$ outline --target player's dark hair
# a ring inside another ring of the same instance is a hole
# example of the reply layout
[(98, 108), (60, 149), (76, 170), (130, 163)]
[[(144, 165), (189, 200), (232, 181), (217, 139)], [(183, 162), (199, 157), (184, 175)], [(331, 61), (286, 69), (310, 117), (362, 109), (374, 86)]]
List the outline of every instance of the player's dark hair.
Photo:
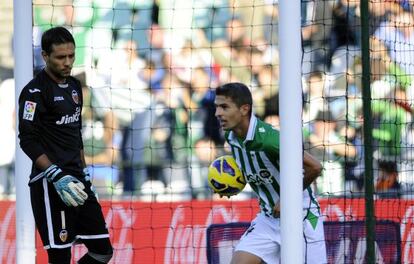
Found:
[(62, 27), (54, 27), (44, 32), (42, 36), (41, 43), (42, 50), (49, 54), (52, 52), (52, 45), (58, 45), (68, 43), (73, 43), (76, 47), (75, 42), (75, 41), (72, 35), (66, 28)]
[(248, 87), (241, 83), (235, 82), (233, 83), (228, 83), (221, 86), (216, 89), (216, 95), (219, 95), (231, 98), (231, 99), (239, 108), (243, 105), (248, 104), (252, 109), (252, 95)]

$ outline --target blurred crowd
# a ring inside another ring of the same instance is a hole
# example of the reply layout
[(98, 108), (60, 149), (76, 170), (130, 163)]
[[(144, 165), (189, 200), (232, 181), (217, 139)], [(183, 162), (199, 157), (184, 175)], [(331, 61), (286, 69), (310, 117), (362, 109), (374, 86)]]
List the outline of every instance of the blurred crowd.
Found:
[[(35, 74), (44, 66), (40, 54), (40, 39), (42, 32), (53, 25), (63, 25), (73, 32), (77, 45), (75, 66), (72, 74), (82, 82), (84, 94), (83, 133), (86, 159), (98, 191), (103, 197), (166, 201), (210, 198), (212, 194), (206, 183), (208, 166), (212, 160), (228, 151), (215, 117), (214, 88), (229, 81), (243, 82), (251, 88), (254, 98), (254, 114), (278, 128), (278, 91), (279, 67), (278, 44), (278, 0), (248, 1), (240, 0), (168, 1), (143, 1), (63, 0), (61, 5), (34, 4), (34, 19), (33, 38)], [(361, 36), (359, 0), (302, 0), (303, 78), (303, 124), (304, 148), (323, 162), (324, 172), (313, 188), (321, 195), (340, 196), (358, 196), (364, 192), (364, 165)], [(413, 4), (405, 0), (385, 1), (370, 1), (371, 85), (375, 189), (378, 197), (399, 197), (410, 194), (414, 180), (413, 154), (414, 132), (411, 124), (414, 95), (414, 84), (411, 77), (414, 73), (414, 33)], [(12, 71), (2, 71), (0, 90), (0, 112), (2, 116), (0, 168), (0, 192), (7, 196), (14, 193), (13, 175), (15, 140), (14, 84)], [(238, 198), (250, 198), (251, 194), (247, 188)]]

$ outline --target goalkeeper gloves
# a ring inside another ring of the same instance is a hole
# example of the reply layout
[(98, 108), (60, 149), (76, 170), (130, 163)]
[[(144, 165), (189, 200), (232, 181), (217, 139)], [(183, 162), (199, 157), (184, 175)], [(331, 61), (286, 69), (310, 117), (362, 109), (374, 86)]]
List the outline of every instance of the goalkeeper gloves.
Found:
[(73, 206), (75, 207), (79, 205), (83, 205), (88, 197), (87, 193), (82, 190), (85, 188), (84, 184), (74, 177), (70, 175), (64, 175), (61, 169), (53, 164), (47, 168), (44, 173), (47, 180), (53, 184), (58, 194), (64, 203), (68, 206)]

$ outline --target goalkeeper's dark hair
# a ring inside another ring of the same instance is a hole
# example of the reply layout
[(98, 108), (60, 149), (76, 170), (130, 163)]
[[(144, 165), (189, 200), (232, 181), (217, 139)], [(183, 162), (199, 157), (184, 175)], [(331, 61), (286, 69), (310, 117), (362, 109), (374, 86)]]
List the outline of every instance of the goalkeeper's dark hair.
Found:
[(41, 46), (42, 50), (48, 54), (52, 53), (52, 45), (58, 45), (68, 43), (73, 43), (76, 47), (75, 41), (72, 35), (66, 28), (62, 27), (54, 27), (44, 32), (42, 36), (41, 42)]
[(239, 107), (246, 104), (250, 105), (250, 108), (252, 108), (253, 101), (252, 100), (252, 95), (248, 87), (242, 83), (234, 82), (232, 83), (228, 83), (221, 86), (216, 89), (216, 95), (218, 95), (228, 97)]

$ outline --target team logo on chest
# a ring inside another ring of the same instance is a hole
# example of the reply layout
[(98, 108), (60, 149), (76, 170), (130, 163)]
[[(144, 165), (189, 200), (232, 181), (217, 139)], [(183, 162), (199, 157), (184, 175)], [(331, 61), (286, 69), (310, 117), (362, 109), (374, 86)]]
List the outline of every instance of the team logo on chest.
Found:
[(76, 90), (72, 90), (72, 97), (73, 101), (77, 104), (79, 104), (79, 98), (78, 94)]

